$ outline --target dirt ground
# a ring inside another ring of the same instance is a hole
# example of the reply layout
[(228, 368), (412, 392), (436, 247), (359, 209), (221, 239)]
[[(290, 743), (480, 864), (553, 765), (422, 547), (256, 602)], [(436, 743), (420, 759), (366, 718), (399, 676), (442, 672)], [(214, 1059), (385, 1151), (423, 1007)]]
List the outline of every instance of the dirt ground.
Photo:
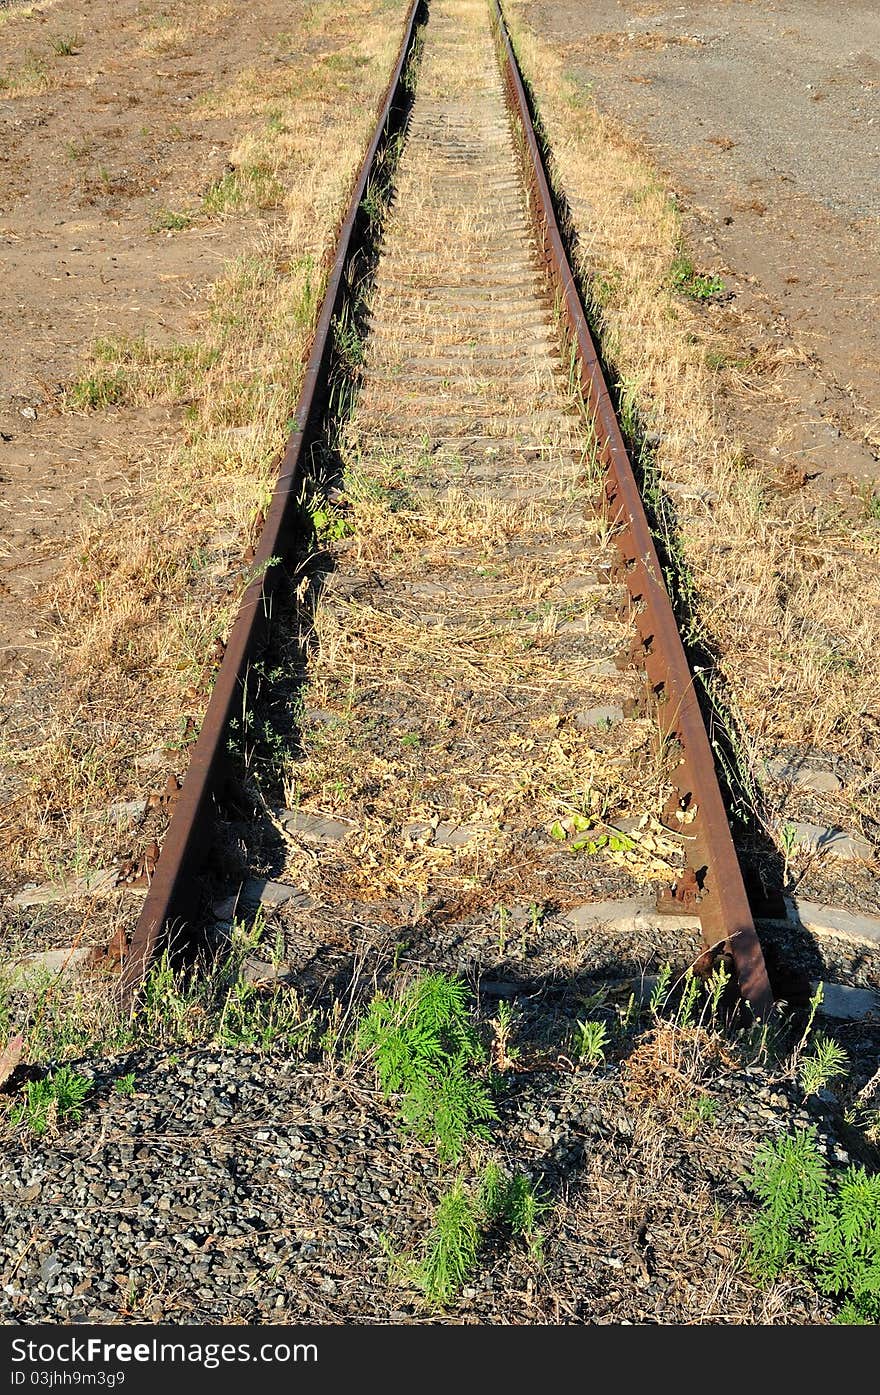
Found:
[[(145, 452), (174, 430), (175, 413), (163, 408), (123, 410), (101, 418), (61, 416), (56, 410), (60, 388), (74, 373), (99, 334), (167, 340), (192, 334), (199, 295), (241, 240), (241, 219), (206, 227), (183, 239), (156, 228), (162, 210), (190, 206), (224, 168), (234, 122), (206, 108), (205, 96), (247, 65), (282, 23), (284, 6), (272, 3), (239, 13), (234, 30), (223, 21), (233, 6), (199, 7), (189, 43), (178, 44), (171, 27), (175, 8), (122, 0), (106, 25), (93, 4), (56, 4), (8, 17), (0, 32), (3, 75), (10, 81), (23, 72), (30, 88), (10, 99), (0, 86), (0, 222), (4, 269), (0, 324), (5, 349), (0, 369), (2, 555), (0, 578), (0, 679), (5, 687), (40, 678), (52, 651), (38, 613), (67, 546), (95, 504), (139, 487), (138, 442)], [(79, 38), (72, 54), (56, 54), (51, 46), (67, 36)]]
[[(402, 24), (399, 0), (361, 0), (345, 7), (269, 1), (253, 8), (231, 0), (123, 0), (118, 4), (44, 0), (40, 5), (0, 5), (0, 336), (0, 785), (4, 806), (0, 842), (12, 850), (0, 881), (16, 890), (46, 829), (46, 868), (107, 857), (99, 850), (76, 851), (75, 811), (166, 778), (138, 772), (141, 755), (161, 753), (166, 718), (180, 729), (180, 701), (205, 704), (183, 672), (187, 647), (176, 631), (192, 622), (200, 670), (223, 625), (261, 493), (285, 434), (284, 392), (296, 395), (322, 260), (384, 87)], [(115, 749), (122, 762), (96, 787), (81, 758), (71, 786), (52, 773), (49, 798), (32, 794), (47, 759), (41, 750), (60, 728), (63, 746)], [(181, 698), (155, 700), (174, 670)], [(273, 396), (273, 410), (247, 404), (263, 389)], [(102, 660), (91, 642), (101, 627), (110, 646)], [(216, 363), (208, 392), (202, 365)], [(142, 366), (159, 368), (143, 389)], [(153, 631), (151, 657), (141, 642)]]
[[(545, 39), (564, 48), (570, 72), (591, 89), (596, 103), (641, 140), (679, 198), (691, 244), (733, 291), (740, 316), (753, 314), (806, 352), (810, 361), (800, 369), (783, 423), (761, 422), (766, 444), (811, 474), (871, 481), (880, 473), (880, 316), (880, 262), (877, 258), (880, 194), (871, 173), (880, 155), (880, 14), (870, 2), (826, 4), (821, 0), (688, 0), (667, 4), (630, 0), (552, 0), (523, 7), (529, 23)], [(757, 436), (750, 422), (749, 445)]]

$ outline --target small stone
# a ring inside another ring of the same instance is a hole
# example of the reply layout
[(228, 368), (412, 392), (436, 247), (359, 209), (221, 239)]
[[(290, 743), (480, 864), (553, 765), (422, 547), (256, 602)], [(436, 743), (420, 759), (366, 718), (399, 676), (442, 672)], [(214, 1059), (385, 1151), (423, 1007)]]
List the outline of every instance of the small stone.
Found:
[(820, 793), (835, 793), (842, 789), (842, 781), (832, 771), (815, 767), (795, 758), (790, 757), (772, 760), (767, 763), (768, 773), (779, 782)]
[(27, 406), (20, 409), (20, 416), (28, 420), (37, 420), (37, 412), (35, 408), (31, 406)]
[(865, 838), (836, 827), (825, 827), (804, 822), (795, 822), (789, 826), (794, 829), (795, 848), (823, 853), (841, 860), (871, 860), (875, 854), (872, 844)]
[(459, 825), (449, 822), (439, 822), (434, 832), (434, 844), (453, 848), (465, 846), (485, 830), (479, 826), (469, 825)]
[(830, 933), (880, 943), (880, 917), (850, 912), (836, 907), (827, 907), (817, 903), (799, 899), (792, 901), (790, 919), (793, 924), (800, 925), (815, 934)]
[(429, 839), (433, 833), (433, 826), (430, 822), (418, 821), (413, 821), (404, 825), (403, 831), (405, 836), (417, 841), (421, 839)]
[(684, 500), (691, 500), (709, 504), (717, 502), (718, 496), (716, 492), (709, 489), (694, 486), (670, 480), (664, 479), (662, 483), (663, 492), (679, 497)]
[(26, 986), (28, 982), (46, 975), (57, 976), (61, 975), (72, 976), (82, 972), (89, 963), (93, 952), (90, 948), (81, 946), (47, 950), (27, 956), (3, 970), (1, 976), (7, 986)]
[(313, 814), (300, 810), (283, 810), (278, 815), (279, 821), (288, 832), (309, 841), (324, 843), (341, 842), (356, 829), (355, 823), (349, 820), (339, 819)]
[(860, 1020), (873, 1015), (880, 1015), (880, 994), (872, 991), (844, 985), (813, 982), (810, 987), (814, 995), (818, 988), (822, 987), (822, 1000), (819, 1011), (825, 1016), (837, 1020)]
[(63, 1267), (62, 1262), (55, 1253), (50, 1253), (42, 1263), (39, 1270), (40, 1277), (43, 1282), (48, 1284), (62, 1271)]
[(66, 882), (48, 883), (24, 889), (12, 898), (12, 904), (22, 908), (59, 903), (85, 896), (101, 896), (108, 895), (117, 890), (141, 890), (145, 892), (146, 888), (127, 888), (117, 887), (118, 870), (115, 866), (98, 870)]
[(115, 821), (129, 820), (134, 821), (141, 818), (146, 810), (147, 802), (144, 798), (127, 801), (122, 801), (111, 804), (104, 809), (97, 811), (95, 817)]

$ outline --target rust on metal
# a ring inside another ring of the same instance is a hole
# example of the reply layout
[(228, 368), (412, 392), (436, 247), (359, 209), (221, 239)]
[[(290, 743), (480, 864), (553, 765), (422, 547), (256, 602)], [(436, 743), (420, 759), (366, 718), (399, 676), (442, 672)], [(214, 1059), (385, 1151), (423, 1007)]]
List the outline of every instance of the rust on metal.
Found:
[(658, 712), (665, 735), (677, 738), (683, 756), (672, 776), (683, 807), (694, 807), (694, 816), (688, 827), (689, 862), (700, 889), (698, 909), (706, 948), (713, 956), (730, 950), (742, 996), (759, 1019), (772, 1012), (773, 998), (717, 778), (711, 747), (642, 500), (560, 230), (529, 103), (499, 0), (491, 0), (509, 103), (520, 136), (530, 210), (549, 281), (577, 355), (581, 388), (594, 420), (606, 472), (604, 492), (609, 519), (613, 522), (621, 562), (614, 575), (629, 591), (636, 636), (627, 657), (645, 670), (648, 684), (658, 699)]
[[(614, 527), (619, 554), (610, 575), (622, 588), (622, 605), (636, 629), (622, 662), (640, 665), (656, 702), (664, 734), (681, 758), (671, 777), (678, 791), (674, 810), (687, 824), (691, 871), (672, 895), (680, 907), (698, 910), (709, 959), (731, 953), (742, 996), (760, 1018), (772, 1009), (772, 997), (716, 775), (712, 753), (646, 515), (558, 225), (527, 98), (498, 0), (490, 0), (500, 45), (509, 105), (521, 135), (528, 199), (550, 284), (576, 350), (583, 396), (593, 415), (605, 467), (604, 508)], [(326, 400), (334, 320), (343, 305), (348, 257), (356, 237), (362, 201), (389, 125), (401, 99), (407, 64), (424, 0), (412, 0), (395, 68), (372, 140), (362, 164), (339, 236), (296, 413), (296, 426), (282, 458), (275, 490), (252, 562), (253, 579), (246, 590), (220, 662), (216, 681), (183, 785), (173, 796), (174, 810), (161, 855), (153, 848), (130, 871), (149, 882), (145, 903), (123, 963), (119, 992), (129, 1003), (142, 982), (161, 937), (176, 924), (188, 922), (200, 906), (199, 859), (204, 856), (204, 834), (228, 720), (240, 700), (249, 662), (270, 620), (278, 559), (290, 554), (308, 444), (315, 438)]]
[(403, 95), (406, 68), (424, 1), (411, 1), (396, 63), (337, 238), (336, 249), (296, 411), (295, 426), (281, 460), (275, 488), (251, 563), (253, 579), (246, 589), (225, 648), (205, 715), (158, 861), (147, 855), (135, 873), (150, 885), (124, 964), (118, 989), (123, 1002), (130, 1004), (142, 982), (163, 932), (176, 923), (185, 923), (197, 909), (200, 898), (197, 859), (228, 721), (240, 699), (250, 659), (264, 635), (271, 616), (278, 558), (288, 556), (294, 539), (295, 516), (303, 478), (305, 446), (314, 435), (323, 409), (332, 343), (332, 325), (345, 295), (345, 270), (367, 186), (394, 113)]

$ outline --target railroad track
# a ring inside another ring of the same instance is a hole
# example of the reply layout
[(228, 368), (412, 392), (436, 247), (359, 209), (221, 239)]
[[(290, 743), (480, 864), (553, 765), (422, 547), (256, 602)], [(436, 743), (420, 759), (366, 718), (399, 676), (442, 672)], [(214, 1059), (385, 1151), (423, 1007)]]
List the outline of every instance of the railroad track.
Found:
[[(342, 905), (351, 924), (379, 896), (383, 927), (401, 936), (431, 908), (477, 960), (494, 935), (503, 959), (506, 906), (530, 907), (534, 930), (546, 913), (625, 895), (647, 864), (667, 869), (667, 908), (699, 916), (708, 961), (729, 955), (744, 999), (760, 1018), (771, 1012), (772, 999), (700, 711), (639, 493), (558, 227), (527, 99), (496, 0), (436, 0), (413, 6), (380, 119), (343, 223), (296, 420), (245, 593), (122, 971), (120, 992), (131, 1001), (170, 930), (199, 920), (212, 893), (210, 863), (221, 757), (268, 631), (280, 652), (295, 653), (268, 618), (305, 627), (305, 704), (297, 804), (274, 810), (293, 905), (325, 908), (300, 933), (318, 938)], [(301, 611), (279, 604), (277, 557), (302, 559), (298, 503), (307, 493), (324, 538), (316, 563), (296, 573)]]

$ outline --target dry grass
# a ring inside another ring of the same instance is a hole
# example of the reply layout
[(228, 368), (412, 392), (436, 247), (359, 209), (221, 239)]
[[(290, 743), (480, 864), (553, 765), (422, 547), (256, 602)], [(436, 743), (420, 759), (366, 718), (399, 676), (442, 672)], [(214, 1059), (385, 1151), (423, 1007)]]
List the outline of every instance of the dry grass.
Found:
[(30, 17), (35, 13), (46, 14), (58, 4), (60, 0), (39, 0), (39, 3), (29, 3), (21, 4), (16, 0), (9, 0), (8, 4), (0, 11), (0, 28), (11, 20)]
[(11, 99), (32, 97), (54, 89), (60, 85), (63, 75), (58, 69), (52, 66), (51, 57), (32, 50), (24, 60), (15, 66), (0, 71), (0, 99)]
[(146, 18), (139, 41), (140, 52), (151, 56), (160, 57), (186, 54), (218, 24), (231, 18), (234, 14), (235, 7), (229, 3), (192, 5), (165, 1), (160, 12), (155, 18)]
[[(875, 524), (853, 525), (852, 518), (754, 462), (732, 430), (719, 397), (719, 385), (746, 409), (756, 396), (778, 404), (783, 448), (786, 394), (786, 357), (766, 352), (745, 358), (710, 306), (695, 306), (670, 286), (670, 269), (681, 252), (682, 225), (674, 202), (646, 157), (613, 122), (601, 115), (567, 72), (565, 56), (532, 33), (521, 0), (512, 0), (507, 9), (525, 73), (531, 79), (552, 150), (555, 179), (570, 201), (578, 242), (578, 259), (602, 322), (603, 348), (620, 383), (625, 418), (640, 425), (662, 485), (684, 486), (698, 496), (695, 504), (668, 493), (664, 512), (679, 536), (669, 536), (679, 559), (685, 595), (711, 648), (719, 653), (731, 704), (749, 748), (742, 758), (755, 766), (775, 746), (796, 743), (847, 756), (862, 766), (868, 781), (880, 758), (880, 705), (876, 658), (880, 648), (880, 609), (875, 603), (880, 545)], [(872, 813), (855, 785), (847, 794), (855, 812)]]
[[(552, 336), (532, 333), (533, 363), (510, 352), (510, 329), (492, 333), (492, 309), (469, 309), (468, 294), (500, 229), (497, 208), (479, 180), (516, 173), (512, 147), (496, 169), (454, 169), (451, 188), (436, 143), (414, 133), (401, 162), (393, 212), (385, 230), (361, 395), (339, 442), (346, 509), (328, 521), (334, 559), (353, 595), (334, 590), (316, 608), (304, 705), (322, 715), (304, 728), (305, 756), (285, 771), (287, 801), (353, 821), (357, 831), (340, 852), (323, 853), (317, 878), (310, 849), (294, 847), (288, 871), (298, 882), (332, 888), (331, 895), (369, 900), (435, 894), (497, 898), (499, 879), (521, 868), (518, 896), (542, 901), (550, 863), (576, 861), (547, 835), (556, 822), (576, 816), (596, 823), (660, 811), (669, 788), (662, 762), (652, 758), (650, 722), (618, 727), (604, 747), (573, 721), (578, 706), (619, 697), (623, 680), (597, 671), (630, 634), (625, 624), (598, 618), (593, 568), (608, 540), (600, 522), (584, 520), (590, 433), (567, 401), (564, 375), (549, 353)], [(429, 29), (412, 128), (418, 133), (457, 112), (457, 94), (481, 91), (490, 52), (484, 4), (446, 2), (431, 17), (436, 27), (454, 21), (469, 43)], [(659, 845), (634, 857), (626, 870), (643, 880), (658, 875)], [(437, 823), (466, 828), (461, 846), (431, 840)], [(477, 346), (489, 365), (483, 375), (466, 372), (468, 346)], [(517, 438), (536, 444), (545, 459), (531, 463), (519, 456)], [(492, 104), (470, 116), (475, 127), (492, 130)], [(512, 294), (515, 306), (530, 304), (521, 283)], [(507, 124), (499, 101), (497, 122), (505, 141)], [(569, 635), (590, 633), (583, 649)], [(681, 843), (666, 849), (678, 865)], [(484, 483), (467, 475), (476, 464)], [(474, 430), (483, 443), (474, 457)]]
[[(102, 859), (88, 807), (139, 793), (134, 756), (140, 749), (178, 744), (187, 719), (197, 727), (207, 699), (216, 640), (224, 638), (247, 574), (241, 559), (256, 537), (272, 488), (277, 457), (289, 431), (323, 282), (323, 261), (375, 116), (400, 37), (404, 4), (359, 0), (358, 4), (307, 7), (314, 47), (280, 67), (269, 52), (265, 68), (235, 86), (230, 103), (242, 134), (230, 157), (237, 168), (262, 163), (278, 188), (271, 216), (260, 216), (264, 201), (244, 198), (236, 206), (244, 252), (225, 269), (200, 307), (201, 336), (189, 344), (102, 341), (64, 396), (68, 411), (136, 410), (154, 400), (186, 408), (170, 457), (155, 454), (141, 461), (143, 487), (93, 513), (55, 587), (52, 605), (60, 652), (66, 653), (64, 686), (36, 747), (5, 750), (5, 759), (19, 774), (17, 796), (5, 812), (7, 856), (16, 878), (43, 874), (47, 865), (69, 864), (72, 848), (89, 861)], [(341, 50), (346, 63), (329, 67), (324, 59)]]
[[(574, 812), (613, 820), (660, 808), (668, 788), (663, 773), (646, 753), (652, 741), (648, 722), (618, 730), (615, 752), (597, 751), (589, 736), (570, 724), (572, 695), (596, 689), (595, 660), (570, 656), (562, 670), (557, 645), (561, 626), (593, 609), (589, 595), (567, 604), (558, 594), (564, 575), (507, 560), (508, 545), (525, 548), (543, 535), (541, 509), (453, 492), (440, 499), (402, 504), (370, 496), (367, 457), (359, 455), (361, 472), (348, 487), (350, 538), (334, 550), (347, 576), (382, 576), (382, 595), (401, 601), (382, 604), (334, 596), (317, 607), (306, 704), (324, 715), (308, 732), (305, 758), (289, 768), (288, 801), (356, 820), (358, 833), (329, 884), (367, 900), (479, 884), (494, 867), (515, 862), (514, 846)], [(466, 826), (470, 836), (465, 847), (431, 846), (411, 824), (426, 828), (433, 821)], [(290, 863), (295, 877), (311, 877), (306, 853)]]

